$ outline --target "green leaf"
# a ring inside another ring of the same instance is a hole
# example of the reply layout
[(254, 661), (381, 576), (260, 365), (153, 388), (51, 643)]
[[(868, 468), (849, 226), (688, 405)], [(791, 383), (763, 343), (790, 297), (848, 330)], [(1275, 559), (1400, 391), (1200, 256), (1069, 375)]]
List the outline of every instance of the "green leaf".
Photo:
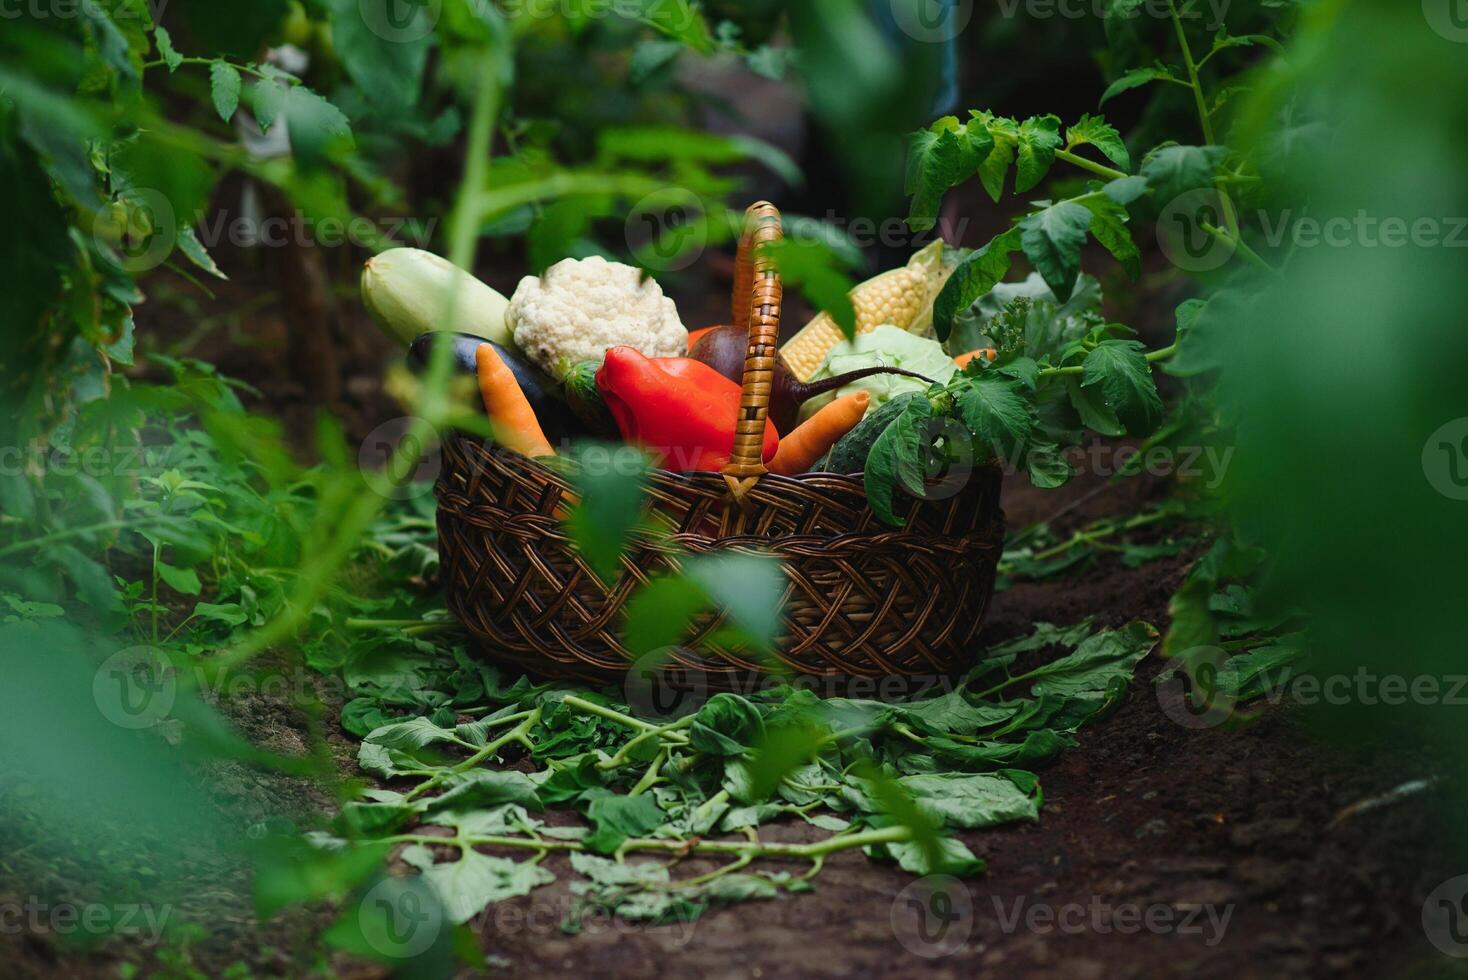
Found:
[(228, 276), (223, 273), (198, 237), (193, 228), (186, 227), (180, 229), (177, 238), (177, 246), (190, 261), (194, 265), (210, 275), (222, 280), (228, 280)]
[(855, 336), (856, 314), (850, 294), (856, 283), (843, 269), (846, 260), (824, 241), (783, 239), (761, 247), (761, 252), (771, 257), (776, 264), (786, 285), (799, 285), (803, 296), (816, 308), (829, 314), (848, 338)]
[(638, 589), (628, 602), (625, 611), (624, 644), (636, 658), (676, 644), (682, 638), (694, 616), (711, 605), (709, 597), (698, 583), (680, 576), (667, 576), (654, 579)]
[(536, 785), (526, 774), (512, 770), (480, 769), (454, 775), (448, 782), (449, 790), (427, 802), (426, 811), (430, 813), (463, 812), (510, 803), (525, 806), (538, 810), (543, 808)]
[(161, 24), (155, 29), (154, 37), (158, 53), (172, 74), (183, 62), (183, 57), (176, 49), (170, 34)]
[(1004, 775), (992, 774), (934, 773), (899, 777), (898, 783), (912, 796), (918, 807), (938, 819), (948, 828), (977, 829), (1015, 821), (1038, 821), (1039, 802)]
[(285, 110), (289, 126), (292, 147), (298, 160), (307, 168), (321, 165), (333, 154), (353, 145), (351, 127), (345, 115), (337, 107), (305, 86), (295, 86), (287, 93)]
[(435, 863), (432, 850), (423, 845), (412, 845), (401, 854), (403, 860), (422, 870), (423, 879), (433, 887), (443, 904), (446, 917), (455, 924), (462, 924), (477, 915), (489, 904), (528, 894), (535, 888), (554, 881), (554, 874), (542, 867), (527, 861), (518, 862), (505, 858), (486, 855), (464, 846), (457, 861)]
[(636, 84), (641, 84), (675, 61), (686, 47), (677, 41), (658, 39), (649, 39), (641, 42), (634, 48), (629, 60), (629, 78)]
[(1034, 411), (1023, 394), (1020, 382), (984, 374), (972, 379), (957, 390), (956, 400), (964, 421), (995, 459), (1016, 459), (1030, 440), (1035, 422)]
[(1127, 227), (1128, 215), (1126, 209), (1108, 197), (1088, 198), (1083, 204), (1093, 213), (1089, 229), (1093, 237), (1119, 261), (1132, 279), (1136, 279), (1140, 274), (1140, 253)]
[(762, 716), (756, 707), (744, 698), (728, 693), (719, 693), (704, 704), (697, 713), (689, 732), (692, 747), (702, 752), (718, 756), (735, 756), (751, 750), (763, 740), (765, 732)]
[(212, 102), (216, 111), (224, 122), (230, 122), (239, 106), (242, 83), (240, 72), (225, 61), (213, 61), (210, 67), (211, 91)]
[(1124, 435), (1126, 430), (1111, 408), (1107, 406), (1103, 393), (1099, 388), (1082, 386), (1079, 379), (1068, 375), (1065, 379), (1068, 398), (1086, 428), (1103, 435), (1114, 437)]
[(703, 14), (687, 0), (642, 0), (641, 19), (665, 35), (686, 45), (701, 54), (708, 55), (715, 51), (715, 43)]
[(1152, 151), (1142, 163), (1140, 173), (1146, 180), (1157, 202), (1164, 206), (1177, 197), (1189, 191), (1212, 186), (1217, 169), (1227, 153), (1221, 146), (1196, 146), (1168, 145)]
[(1011, 268), (1010, 254), (1021, 249), (1021, 231), (1012, 227), (960, 261), (934, 302), (934, 330), (939, 341), (947, 341), (951, 333), (955, 318), (1001, 281)]
[(289, 89), (285, 82), (271, 79), (262, 79), (252, 86), (252, 105), (257, 123), (263, 132), (268, 132), (274, 122), (285, 107)]
[(937, 120), (928, 130), (918, 131), (911, 136), (905, 192), (913, 198), (908, 223), (915, 232), (933, 228), (944, 192), (967, 178), (993, 149), (994, 141), (985, 127), (976, 121), (971, 125), (962, 125), (954, 115)]
[(1133, 435), (1146, 435), (1153, 431), (1161, 420), (1163, 408), (1142, 343), (1129, 340), (1105, 340), (1089, 353), (1083, 363), (1082, 387), (1099, 386), (1109, 407)]
[(984, 128), (993, 144), (991, 150), (979, 164), (980, 180), (991, 199), (997, 203), (1003, 195), (1004, 181), (1010, 165), (1014, 163), (1018, 144), (1019, 124), (1012, 118), (995, 116), (987, 112), (971, 112), (973, 118), (968, 125), (971, 129), (977, 125)]
[(407, 113), (418, 101), (430, 46), (433, 39), (433, 11), (430, 4), (403, 4), (400, 17), (394, 18), (389, 32), (380, 31), (359, 8), (358, 0), (327, 0), (332, 14), (330, 21), (332, 46), (342, 66), (375, 109), (385, 116), (395, 113)]
[(593, 799), (586, 814), (595, 826), (594, 832), (585, 839), (586, 846), (592, 851), (607, 854), (615, 852), (628, 837), (639, 837), (650, 833), (663, 823), (665, 817), (654, 799), (649, 795), (629, 796), (600, 791), (605, 793)]
[(1118, 131), (1101, 117), (1086, 114), (1066, 130), (1066, 139), (1067, 149), (1086, 144), (1094, 146), (1118, 168), (1124, 171), (1129, 170), (1131, 165), (1129, 152)]
[(1126, 73), (1114, 81), (1104, 92), (1097, 105), (1102, 105), (1117, 95), (1155, 81), (1179, 81), (1174, 69), (1160, 65), (1153, 67), (1135, 69)]
[(1056, 150), (1060, 148), (1062, 140), (1059, 133), (1060, 119), (1054, 115), (1027, 118), (1018, 129), (1017, 160), (1015, 186), (1016, 193), (1022, 193), (1038, 185), (1052, 167)]
[(418, 717), (406, 721), (385, 726), (370, 733), (366, 739), (367, 743), (378, 745), (388, 749), (395, 749), (408, 751), (420, 749), (434, 743), (454, 741), (454, 733), (435, 724), (427, 718)]
[(725, 553), (691, 558), (684, 564), (684, 575), (691, 581), (698, 583), (715, 606), (724, 613), (742, 641), (757, 649), (771, 649), (776, 639), (782, 612), (781, 600), (787, 577), (780, 563), (771, 557), (748, 554)]
[(867, 850), (873, 856), (885, 856), (895, 861), (905, 871), (914, 875), (948, 874), (960, 878), (972, 877), (982, 873), (986, 868), (986, 861), (975, 856), (963, 842), (955, 838), (945, 837), (938, 840), (936, 854), (913, 841), (894, 842)]
[(1148, 188), (1146, 179), (1138, 174), (1111, 181), (1103, 186), (1102, 191), (1106, 196), (1119, 205), (1125, 206), (1136, 200), (1146, 193)]
[(926, 429), (924, 424), (932, 414), (932, 404), (925, 398), (919, 397), (912, 400), (901, 414), (888, 425), (874, 442), (868, 456), (864, 476), (864, 485), (869, 504), (878, 518), (889, 525), (900, 527), (905, 523), (893, 513), (894, 493), (899, 482), (919, 497), (925, 490), (921, 475), (925, 472)]
[(157, 564), (157, 569), (160, 578), (176, 591), (186, 595), (197, 595), (202, 591), (202, 586), (197, 574), (192, 569), (176, 567), (160, 560)]
[(1091, 211), (1083, 205), (1068, 201), (1062, 201), (1027, 217), (1019, 225), (1024, 252), (1059, 301), (1064, 303), (1071, 294), (1080, 271), (1081, 251), (1092, 217)]
[(631, 466), (623, 465), (618, 455), (619, 466), (581, 465), (572, 474), (571, 481), (576, 491), (576, 501), (565, 521), (567, 531), (576, 549), (604, 582), (615, 583), (631, 533), (641, 522), (645, 504), (646, 480), (652, 464), (644, 457), (639, 455)]

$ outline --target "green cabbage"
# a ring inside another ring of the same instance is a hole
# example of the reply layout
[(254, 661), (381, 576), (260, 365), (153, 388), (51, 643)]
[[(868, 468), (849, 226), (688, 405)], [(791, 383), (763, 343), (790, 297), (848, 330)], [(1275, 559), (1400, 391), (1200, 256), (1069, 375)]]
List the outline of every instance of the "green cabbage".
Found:
[[(815, 381), (874, 366), (896, 367), (915, 372), (939, 383), (947, 383), (959, 369), (937, 340), (915, 335), (892, 325), (882, 325), (869, 332), (835, 345), (811, 380)], [(915, 379), (896, 375), (877, 375), (854, 382), (829, 395), (809, 400), (803, 408), (802, 415), (807, 416), (834, 398), (859, 391), (867, 391), (872, 397), (869, 413), (903, 392), (924, 392), (929, 385)]]

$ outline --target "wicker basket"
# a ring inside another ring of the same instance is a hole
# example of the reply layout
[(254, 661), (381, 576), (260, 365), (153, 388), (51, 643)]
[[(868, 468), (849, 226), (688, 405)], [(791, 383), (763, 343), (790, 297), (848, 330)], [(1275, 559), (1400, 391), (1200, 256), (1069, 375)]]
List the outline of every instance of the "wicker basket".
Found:
[[(620, 577), (606, 584), (583, 561), (560, 524), (574, 493), (564, 477), (535, 461), (458, 433), (447, 438), (437, 490), (439, 545), (449, 609), (481, 641), (486, 655), (536, 674), (614, 683), (625, 675), (633, 659), (621, 641), (623, 607), (638, 586), (663, 573), (677, 571), (684, 557), (734, 551), (771, 555), (781, 560), (787, 576), (777, 660), (795, 674), (822, 676), (944, 675), (967, 669), (992, 590), (1003, 538), (997, 467), (976, 469), (956, 494), (924, 501), (904, 495), (906, 526), (896, 530), (879, 522), (867, 503), (861, 476), (813, 472), (790, 477), (766, 473), (760, 455), (778, 334), (781, 297), (780, 277), (756, 248), (781, 236), (778, 210), (764, 202), (750, 207), (736, 267), (733, 317), (751, 330), (733, 458), (723, 473), (654, 471), (649, 484), (652, 506), (670, 534), (637, 538), (622, 559)], [(666, 656), (669, 670), (696, 673), (707, 687), (738, 686), (776, 666), (762, 656), (723, 648), (707, 638), (719, 631), (722, 616), (710, 614), (697, 620), (684, 645)]]

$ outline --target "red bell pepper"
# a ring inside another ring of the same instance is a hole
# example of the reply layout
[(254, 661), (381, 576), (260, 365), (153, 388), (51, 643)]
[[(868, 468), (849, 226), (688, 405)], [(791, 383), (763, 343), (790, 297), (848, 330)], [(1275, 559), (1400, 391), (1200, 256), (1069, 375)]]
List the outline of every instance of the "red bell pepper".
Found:
[[(625, 440), (652, 452), (663, 468), (676, 471), (721, 470), (730, 460), (742, 395), (741, 387), (706, 364), (687, 358), (648, 358), (630, 346), (611, 348), (594, 379)], [(768, 463), (779, 445), (775, 426), (767, 420), (762, 449), (763, 460)]]

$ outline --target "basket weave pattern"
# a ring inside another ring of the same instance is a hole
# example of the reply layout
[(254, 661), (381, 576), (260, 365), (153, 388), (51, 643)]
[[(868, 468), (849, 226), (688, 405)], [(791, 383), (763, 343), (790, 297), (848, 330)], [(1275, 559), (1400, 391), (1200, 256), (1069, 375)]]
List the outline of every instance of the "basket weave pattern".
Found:
[[(606, 682), (622, 678), (634, 657), (622, 644), (623, 608), (639, 586), (664, 573), (676, 573), (685, 556), (743, 552), (774, 556), (786, 570), (782, 626), (775, 657), (795, 674), (848, 677), (954, 673), (970, 665), (973, 644), (992, 593), (1004, 533), (997, 468), (976, 468), (956, 494), (922, 501), (900, 494), (897, 510), (907, 524), (894, 529), (879, 522), (868, 506), (861, 476), (810, 472), (791, 477), (765, 473), (759, 459), (779, 318), (779, 282), (771, 267), (750, 255), (755, 242), (778, 237), (778, 214), (771, 205), (755, 205), (741, 246), (736, 282), (750, 283), (753, 301), (742, 309), (736, 289), (734, 313), (750, 326), (751, 337), (735, 455), (723, 473), (654, 471), (647, 485), (655, 521), (663, 534), (635, 536), (615, 581), (605, 582), (582, 560), (561, 524), (575, 497), (564, 477), (540, 463), (457, 433), (446, 439), (437, 489), (439, 544), (446, 601), (453, 614), (486, 646), (485, 653), (534, 673)], [(681, 647), (661, 655), (668, 671), (700, 671), (708, 686), (735, 686), (773, 666), (757, 654), (727, 649), (708, 639), (724, 624), (721, 613), (698, 617)]]

